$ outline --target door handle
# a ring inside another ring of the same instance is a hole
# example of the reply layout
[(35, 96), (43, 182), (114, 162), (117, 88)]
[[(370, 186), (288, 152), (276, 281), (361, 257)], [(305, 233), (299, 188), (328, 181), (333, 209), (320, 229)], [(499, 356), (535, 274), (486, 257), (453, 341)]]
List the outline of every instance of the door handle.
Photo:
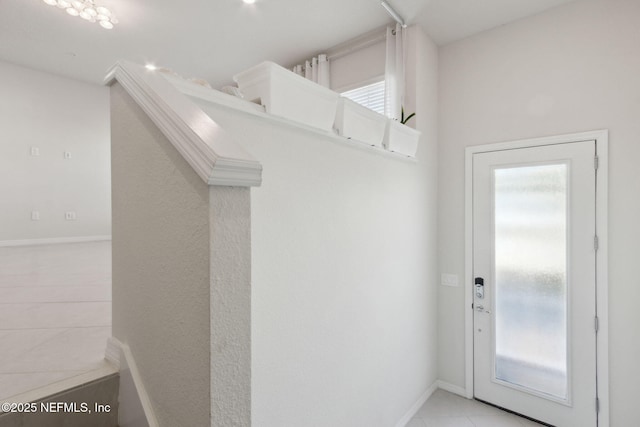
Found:
[(492, 313), (488, 310), (485, 310), (483, 305), (476, 305), (476, 310), (479, 312), (484, 312), (488, 314)]

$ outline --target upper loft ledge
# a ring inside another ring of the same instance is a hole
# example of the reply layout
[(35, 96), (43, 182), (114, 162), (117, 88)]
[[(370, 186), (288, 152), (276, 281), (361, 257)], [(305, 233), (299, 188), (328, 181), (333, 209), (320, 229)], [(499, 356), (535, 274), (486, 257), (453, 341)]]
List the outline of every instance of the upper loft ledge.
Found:
[(262, 165), (248, 153), (223, 129), (194, 103), (184, 95), (162, 76), (139, 65), (124, 61), (119, 61), (109, 71), (105, 79), (105, 84), (110, 86), (118, 82), (150, 118), (196, 172), (208, 185), (231, 186), (259, 186), (261, 183)]

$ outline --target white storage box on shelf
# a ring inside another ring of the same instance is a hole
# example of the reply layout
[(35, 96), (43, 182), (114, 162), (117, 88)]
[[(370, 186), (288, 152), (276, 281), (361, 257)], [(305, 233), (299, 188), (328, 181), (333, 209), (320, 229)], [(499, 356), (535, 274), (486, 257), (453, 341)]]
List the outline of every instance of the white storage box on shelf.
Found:
[(387, 119), (382, 115), (347, 98), (340, 97), (335, 123), (335, 127), (339, 135), (355, 140), (363, 142), (373, 146), (381, 147), (384, 139)]
[(233, 77), (245, 99), (251, 101), (258, 101), (265, 106), (267, 113), (279, 116), (327, 131), (331, 131), (334, 123), (339, 96), (336, 92), (332, 91), (290, 71), (272, 62), (266, 61)]
[(421, 133), (414, 129), (402, 124), (398, 121), (389, 119), (385, 137), (384, 146), (387, 150), (411, 157), (415, 157), (419, 140)]

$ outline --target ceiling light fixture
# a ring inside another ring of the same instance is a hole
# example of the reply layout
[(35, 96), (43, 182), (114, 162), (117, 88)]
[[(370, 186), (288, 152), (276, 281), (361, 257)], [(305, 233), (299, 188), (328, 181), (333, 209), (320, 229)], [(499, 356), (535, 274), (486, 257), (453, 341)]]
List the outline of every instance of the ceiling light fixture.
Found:
[(75, 0), (71, 1), (67, 0), (43, 0), (46, 4), (63, 9), (71, 16), (78, 16), (90, 22), (98, 22), (100, 26), (106, 29), (112, 29), (118, 22), (113, 13), (107, 8), (103, 6), (96, 6), (93, 0)]
[(257, 1), (255, 0), (244, 0), (242, 1), (246, 4), (253, 4)]
[(404, 28), (408, 27), (407, 26), (404, 21), (402, 17), (395, 11), (387, 1), (383, 0), (380, 2), (384, 9), (388, 12), (390, 16)]

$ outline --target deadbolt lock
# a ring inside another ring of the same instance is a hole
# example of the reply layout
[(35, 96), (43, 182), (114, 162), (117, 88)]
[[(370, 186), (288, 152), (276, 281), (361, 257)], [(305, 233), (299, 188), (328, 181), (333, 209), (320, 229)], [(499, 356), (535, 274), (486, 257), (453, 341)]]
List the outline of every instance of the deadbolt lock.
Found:
[(475, 294), (476, 298), (481, 299), (485, 298), (484, 297), (484, 279), (480, 277), (476, 277), (475, 280)]

